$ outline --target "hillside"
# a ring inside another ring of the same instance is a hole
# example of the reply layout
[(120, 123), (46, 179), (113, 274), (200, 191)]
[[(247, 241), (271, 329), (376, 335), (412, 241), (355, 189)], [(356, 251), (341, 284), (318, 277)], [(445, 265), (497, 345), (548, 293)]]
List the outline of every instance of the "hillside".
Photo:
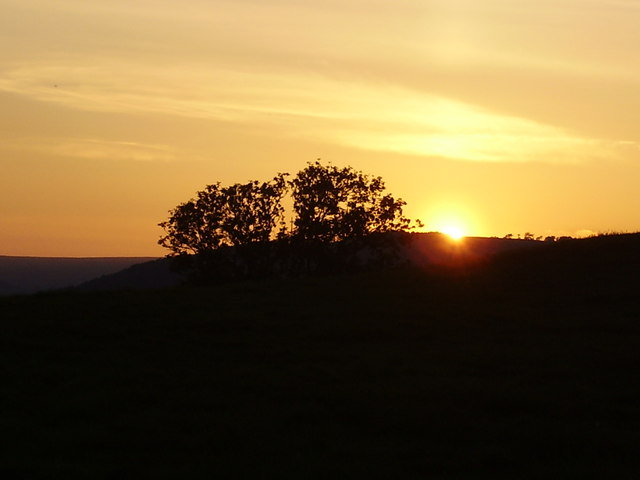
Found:
[[(365, 245), (355, 256), (361, 257), (364, 264), (354, 270), (376, 270), (377, 266), (367, 266), (366, 261), (372, 254), (376, 247), (388, 248), (390, 244), (395, 252), (390, 263), (398, 267), (410, 265), (420, 267), (468, 265), (491, 258), (500, 253), (540, 246), (541, 242), (510, 239), (471, 237), (455, 242), (445, 235), (437, 233), (411, 233), (413, 234), (388, 235), (389, 239), (383, 239), (382, 245)], [(164, 258), (135, 265), (124, 270), (88, 281), (78, 286), (81, 291), (104, 290), (161, 288), (179, 285), (184, 282), (188, 275), (184, 272), (178, 274), (172, 267), (172, 259)], [(267, 248), (266, 255), (259, 253), (259, 257), (273, 255), (273, 263), (281, 262), (290, 252), (286, 250), (284, 254), (275, 253)], [(304, 276), (309, 274), (285, 270), (267, 277), (272, 279), (290, 276)], [(329, 260), (337, 266), (339, 271), (344, 260), (339, 249)], [(214, 277), (220, 284), (226, 281), (222, 272), (212, 268)], [(228, 248), (219, 254), (227, 255), (235, 249)], [(240, 269), (232, 264), (230, 270)], [(227, 263), (223, 262), (223, 266), (229, 268)]]
[(171, 259), (167, 258), (162, 258), (133, 265), (125, 269), (112, 274), (102, 276), (83, 283), (76, 288), (81, 291), (111, 290), (136, 289), (154, 289), (172, 287), (179, 285), (185, 281), (185, 276), (174, 271), (171, 264)]
[[(87, 291), (92, 290), (104, 290), (164, 288), (178, 285), (185, 280), (185, 275), (174, 272), (169, 259), (157, 259), (144, 257), (106, 258), (60, 258), (0, 256), (0, 295), (26, 294), (72, 287)], [(438, 265), (450, 266), (454, 264), (468, 263), (493, 256), (504, 251), (516, 250), (538, 244), (539, 242), (506, 239), (469, 237), (459, 242), (453, 242), (444, 235), (432, 233), (408, 234), (399, 249), (402, 262), (419, 266)]]
[(635, 478), (640, 468), (640, 371), (639, 237), (632, 235), (582, 240), (502, 253), (491, 262), (468, 269), (397, 269), (384, 272), (150, 291), (53, 293), (0, 299), (2, 370), (0, 471), (4, 477), (102, 479), (130, 476), (156, 478), (439, 478), (444, 479)]

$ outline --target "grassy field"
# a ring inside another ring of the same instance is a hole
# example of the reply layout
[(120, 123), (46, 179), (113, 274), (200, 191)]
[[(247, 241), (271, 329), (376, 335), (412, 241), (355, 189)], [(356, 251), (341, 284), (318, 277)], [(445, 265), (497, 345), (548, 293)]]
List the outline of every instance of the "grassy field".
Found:
[(0, 298), (0, 475), (10, 478), (368, 478), (439, 479), (637, 478), (640, 468), (640, 308), (636, 237), (618, 247), (611, 239), (518, 253), (477, 269), (449, 271), (402, 270), (355, 275), (141, 292), (59, 293)]

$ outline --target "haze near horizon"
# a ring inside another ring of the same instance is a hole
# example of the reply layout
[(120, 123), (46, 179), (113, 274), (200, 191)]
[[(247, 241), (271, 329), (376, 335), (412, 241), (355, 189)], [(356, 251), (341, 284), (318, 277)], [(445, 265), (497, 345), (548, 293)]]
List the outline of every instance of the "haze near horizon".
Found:
[(620, 0), (544, 0), (533, 4), (503, 0), (408, 0), (400, 3), (354, 0), (317, 2), (303, 1), (142, 1), (0, 0), (3, 14), (0, 19), (0, 155), (3, 171), (0, 192), (0, 255), (69, 256), (160, 256), (167, 252), (156, 244), (166, 212), (208, 184), (266, 180), (279, 170), (294, 173), (316, 158), (384, 177), (389, 191), (407, 201), (406, 216), (422, 220), (426, 230), (462, 229), (467, 235), (494, 236), (530, 231), (540, 235), (578, 235), (592, 232), (639, 231), (637, 182), (640, 177), (640, 61), (640, 3)]

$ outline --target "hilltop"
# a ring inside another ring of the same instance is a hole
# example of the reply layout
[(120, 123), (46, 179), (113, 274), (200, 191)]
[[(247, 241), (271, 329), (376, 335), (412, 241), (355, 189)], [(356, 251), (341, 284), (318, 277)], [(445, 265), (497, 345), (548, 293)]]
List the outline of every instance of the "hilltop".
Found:
[[(332, 246), (327, 247), (328, 252), (324, 250), (316, 253), (324, 259), (320, 263), (318, 270), (324, 274), (351, 271), (374, 271), (381, 268), (414, 266), (421, 268), (467, 266), (486, 260), (504, 252), (539, 246), (542, 242), (512, 239), (469, 237), (459, 241), (454, 241), (445, 235), (438, 233), (391, 233), (373, 239), (374, 243), (365, 242), (354, 250), (348, 251), (349, 257), (357, 257), (356, 265), (345, 266), (348, 262), (346, 250), (352, 246), (338, 244), (334, 251)], [(106, 290), (160, 288), (174, 286), (187, 281), (188, 273), (176, 271), (173, 267), (171, 257), (138, 264), (118, 272), (88, 281), (79, 286), (79, 290)], [(236, 249), (232, 247), (222, 249), (212, 255), (222, 257), (220, 270), (212, 266), (210, 276), (220, 283), (227, 281), (239, 281), (233, 272), (247, 266), (229, 263), (228, 257), (236, 260)], [(282, 249), (277, 245), (259, 245), (260, 249), (255, 256), (261, 260), (268, 256), (273, 264), (291, 262), (292, 249)], [(263, 280), (312, 275), (320, 272), (301, 272), (284, 268), (274, 269), (275, 273), (263, 275)], [(390, 252), (382, 267), (379, 263), (367, 263), (371, 258), (375, 258), (377, 248)], [(230, 278), (225, 279), (225, 273)]]
[[(87, 291), (92, 290), (108, 290), (165, 288), (179, 285), (185, 281), (186, 275), (175, 270), (172, 265), (172, 260), (167, 258), (135, 257), (73, 258), (0, 256), (0, 295), (28, 294), (59, 289), (74, 288)], [(510, 239), (468, 237), (459, 242), (453, 242), (447, 236), (435, 233), (402, 234), (403, 242), (398, 250), (400, 263), (419, 266), (450, 266), (454, 264), (467, 263), (491, 257), (501, 252), (532, 246), (541, 242)]]

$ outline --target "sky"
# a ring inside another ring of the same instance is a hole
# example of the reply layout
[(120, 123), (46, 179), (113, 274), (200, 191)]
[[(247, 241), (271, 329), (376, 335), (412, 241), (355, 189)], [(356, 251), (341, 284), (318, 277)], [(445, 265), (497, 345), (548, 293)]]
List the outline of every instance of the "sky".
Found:
[(427, 231), (458, 227), (468, 235), (503, 236), (507, 234), (572, 235), (640, 230), (640, 0), (322, 0), (0, 0), (0, 254), (44, 256), (159, 256), (169, 253), (156, 244), (163, 231), (156, 225), (168, 217), (168, 211), (209, 184), (267, 180), (280, 171), (294, 174), (316, 159), (383, 177), (389, 192), (406, 200), (405, 214), (422, 221)]

